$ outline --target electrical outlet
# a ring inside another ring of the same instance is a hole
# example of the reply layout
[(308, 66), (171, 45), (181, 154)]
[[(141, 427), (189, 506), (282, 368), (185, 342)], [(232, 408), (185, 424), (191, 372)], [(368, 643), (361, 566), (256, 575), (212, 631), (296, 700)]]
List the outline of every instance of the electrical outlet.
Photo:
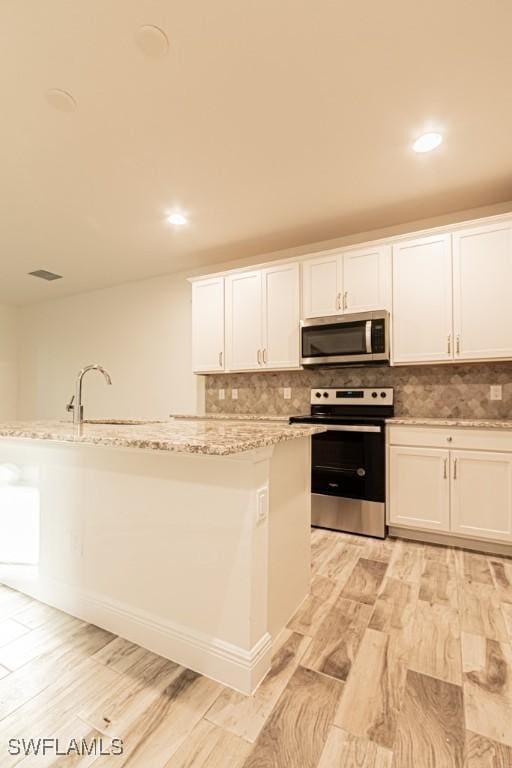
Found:
[(266, 487), (258, 489), (257, 497), (256, 525), (259, 525), (266, 521), (268, 517), (268, 488)]
[(287, 400), (290, 400), (291, 398), (291, 389), (290, 387), (287, 387), (283, 388), (283, 398)]
[(502, 386), (500, 385), (491, 385), (490, 388), (490, 400), (502, 400)]
[(231, 392), (231, 396), (232, 400), (237, 400), (238, 398), (238, 389), (236, 388), (232, 388)]
[(224, 400), (225, 398), (225, 391), (224, 389), (220, 389), (219, 388), (218, 393), (219, 400)]

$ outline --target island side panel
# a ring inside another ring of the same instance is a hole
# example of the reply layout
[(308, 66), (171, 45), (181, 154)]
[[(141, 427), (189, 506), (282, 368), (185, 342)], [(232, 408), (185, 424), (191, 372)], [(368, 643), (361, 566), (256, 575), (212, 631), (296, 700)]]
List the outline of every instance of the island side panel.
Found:
[[(26, 468), (40, 497), (40, 559), (38, 565), (0, 564), (0, 581), (101, 626), (245, 692), (251, 692), (269, 668), (270, 642), (268, 631), (268, 518), (258, 522), (257, 515), (259, 493), (268, 486), (272, 448), (225, 457), (52, 444), (41, 441), (1, 440), (0, 463), (8, 462)], [(17, 495), (13, 484), (11, 496)]]
[(275, 448), (270, 469), (269, 569), (268, 593), (269, 607), (268, 629), (274, 641), (310, 591), (311, 493), (311, 437), (279, 443)]

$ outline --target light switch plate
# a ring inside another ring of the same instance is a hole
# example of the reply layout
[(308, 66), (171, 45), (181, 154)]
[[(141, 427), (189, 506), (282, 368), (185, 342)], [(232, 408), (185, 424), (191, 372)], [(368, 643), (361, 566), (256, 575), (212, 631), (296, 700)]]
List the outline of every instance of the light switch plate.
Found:
[(236, 388), (232, 388), (231, 393), (232, 400), (237, 400), (238, 398), (238, 389)]
[(502, 386), (500, 385), (491, 385), (490, 390), (490, 400), (502, 400)]
[(218, 393), (219, 400), (224, 400), (225, 398), (225, 391), (224, 389), (220, 389), (219, 388)]
[(291, 389), (290, 387), (287, 387), (283, 388), (283, 395), (284, 399), (289, 400), (291, 399)]

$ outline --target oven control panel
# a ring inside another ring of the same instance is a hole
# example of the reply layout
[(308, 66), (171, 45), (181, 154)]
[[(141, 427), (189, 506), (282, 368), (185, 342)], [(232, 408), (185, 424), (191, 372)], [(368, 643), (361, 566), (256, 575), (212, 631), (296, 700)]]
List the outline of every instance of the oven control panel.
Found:
[(368, 388), (337, 388), (311, 389), (311, 404), (316, 405), (321, 404), (342, 406), (347, 405), (353, 406), (362, 405), (366, 406), (371, 405), (393, 405), (393, 395), (394, 391), (392, 387), (382, 387)]

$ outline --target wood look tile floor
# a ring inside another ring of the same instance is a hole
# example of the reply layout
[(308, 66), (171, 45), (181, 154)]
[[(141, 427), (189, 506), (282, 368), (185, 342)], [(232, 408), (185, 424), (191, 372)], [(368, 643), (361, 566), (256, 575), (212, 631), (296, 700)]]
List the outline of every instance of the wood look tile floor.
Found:
[[(276, 643), (271, 671), (253, 697), (246, 697), (129, 642), (0, 586), (0, 767), (5, 768), (90, 768), (325, 768), (512, 768), (512, 559), (392, 539), (384, 542), (314, 529), (312, 533), (312, 591)], [(8, 754), (8, 739), (40, 736), (62, 739), (123, 739), (124, 753), (117, 756), (26, 757)]]

